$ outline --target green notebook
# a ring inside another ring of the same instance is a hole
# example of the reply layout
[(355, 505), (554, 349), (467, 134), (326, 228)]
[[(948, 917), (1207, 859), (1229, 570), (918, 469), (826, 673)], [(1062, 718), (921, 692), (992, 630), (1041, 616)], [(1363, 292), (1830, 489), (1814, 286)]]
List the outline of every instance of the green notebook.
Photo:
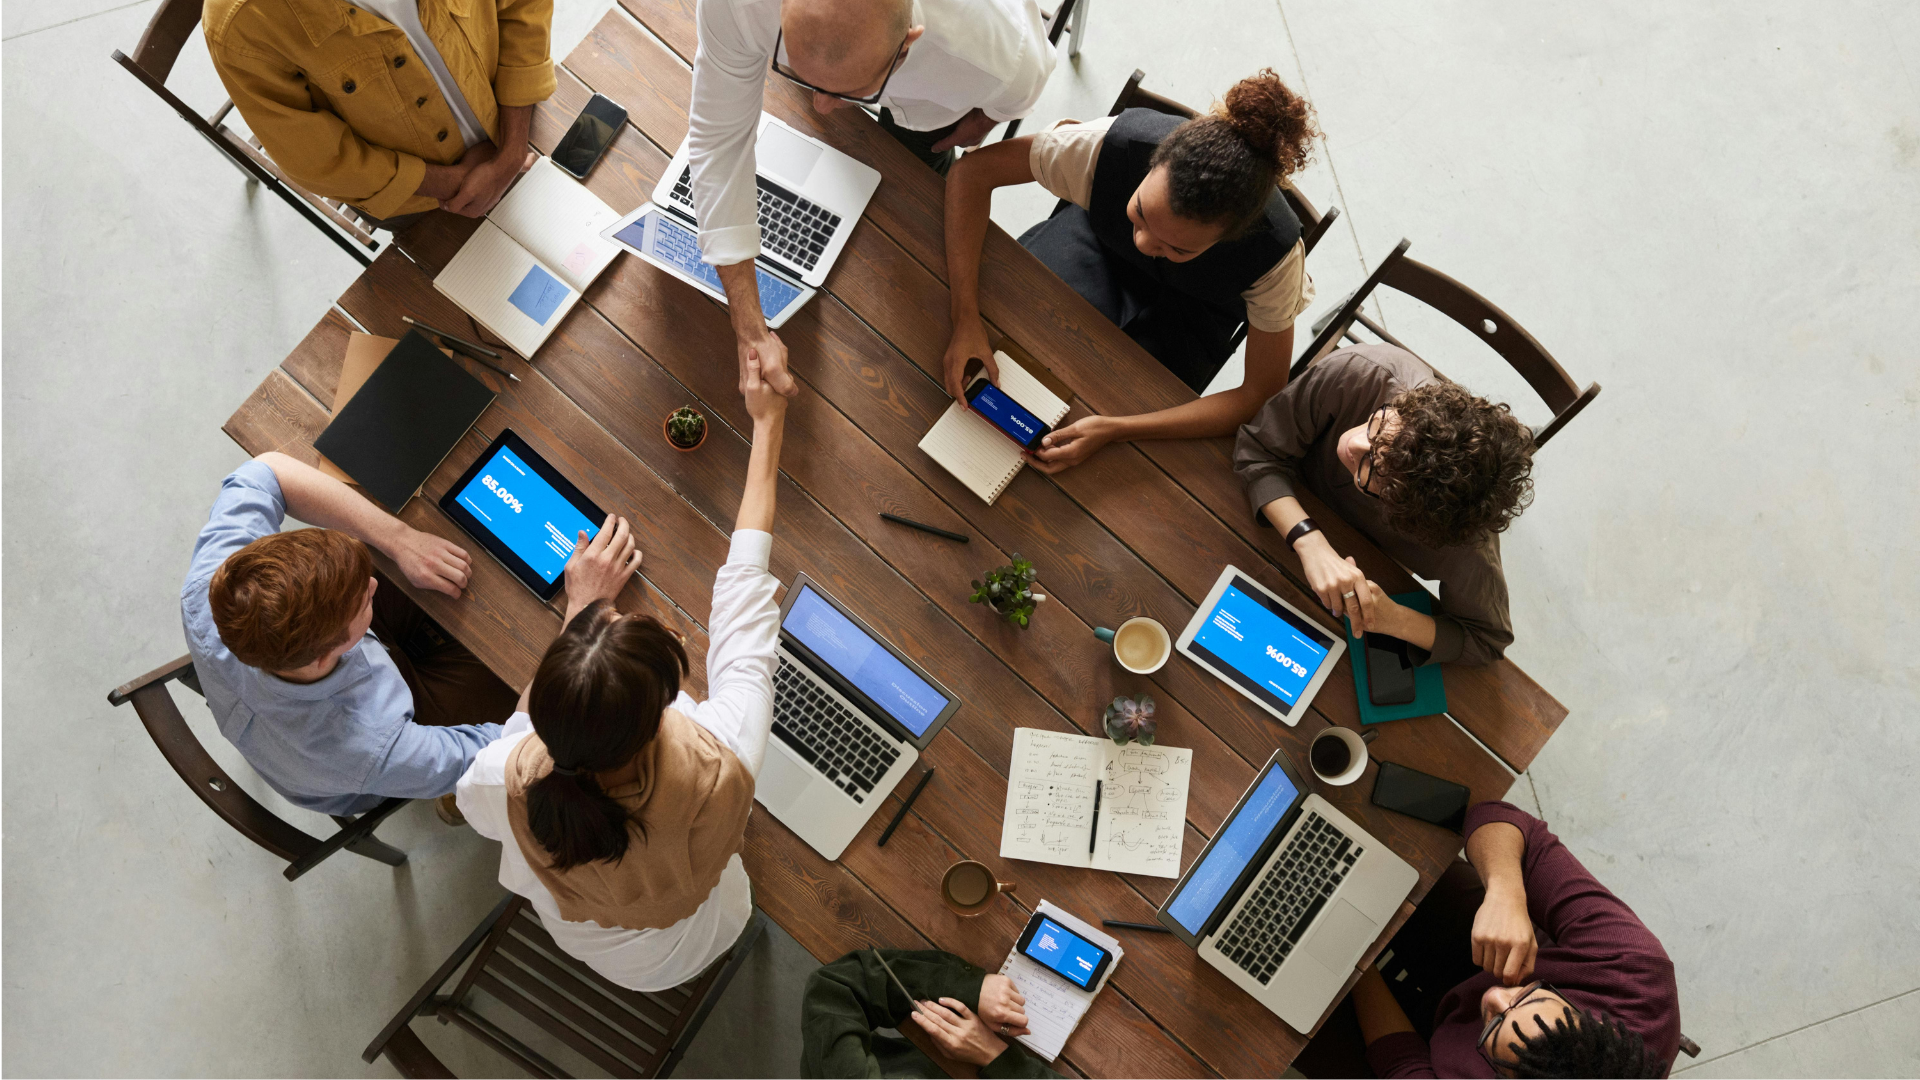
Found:
[[(1348, 625), (1347, 646), (1355, 682), (1358, 707), (1363, 725), (1401, 719), (1446, 713), (1447, 705), (1442, 671), (1439, 665), (1425, 665), (1415, 669), (1416, 695), (1414, 701), (1406, 705), (1376, 706), (1370, 700), (1367, 686), (1366, 651), (1363, 640), (1353, 636)], [(1392, 599), (1401, 604), (1427, 614), (1432, 612), (1432, 598), (1426, 591), (1417, 589), (1411, 592), (1393, 595)]]

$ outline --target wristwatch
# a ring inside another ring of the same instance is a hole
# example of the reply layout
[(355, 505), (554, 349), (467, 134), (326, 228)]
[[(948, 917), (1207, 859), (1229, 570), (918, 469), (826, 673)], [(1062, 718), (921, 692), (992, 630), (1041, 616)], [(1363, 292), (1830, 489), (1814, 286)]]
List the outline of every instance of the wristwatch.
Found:
[(1298, 523), (1289, 530), (1284, 539), (1286, 546), (1292, 548), (1296, 541), (1308, 534), (1320, 530), (1317, 525), (1310, 517), (1301, 519)]

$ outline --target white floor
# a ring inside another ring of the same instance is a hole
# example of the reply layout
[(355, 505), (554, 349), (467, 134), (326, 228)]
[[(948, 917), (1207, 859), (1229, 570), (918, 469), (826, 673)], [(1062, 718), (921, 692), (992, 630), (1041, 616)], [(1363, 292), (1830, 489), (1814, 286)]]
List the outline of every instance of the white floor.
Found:
[[(1404, 236), (1417, 257), (1482, 290), (1604, 394), (1541, 455), (1538, 500), (1505, 541), (1519, 639), (1512, 653), (1572, 714), (1516, 791), (1654, 927), (1679, 966), (1686, 1031), (1706, 1049), (1692, 1075), (1912, 1075), (1920, 1073), (1920, 854), (1920, 662), (1920, 484), (1920, 364), (1909, 338), (1920, 287), (1920, 8), (1904, 3), (1811, 6), (1777, 1), (1672, 5), (1189, 0), (1181, 5), (1094, 0), (1084, 55), (1058, 70), (1034, 121), (1101, 115), (1131, 69), (1145, 68), (1150, 88), (1200, 106), (1240, 76), (1269, 64), (1314, 100), (1327, 138), (1301, 187), (1344, 216), (1310, 262), (1324, 311)], [(220, 477), (241, 459), (218, 425), (354, 278), (358, 267), (278, 201), (254, 189), (106, 56), (137, 41), (155, 0), (10, 0), (0, 18), (4, 88), (4, 584), (4, 1072), (9, 1075), (391, 1075), (356, 1058), (367, 1037), (494, 901), (492, 846), (414, 806), (386, 830), (412, 859), (399, 873), (347, 855), (295, 884), (191, 800), (108, 688), (182, 651), (174, 599), (189, 545)], [(791, 1074), (797, 1066), (796, 994), (811, 961), (775, 933), (709, 1026), (685, 1075)], [(1379, 313), (1457, 378), (1539, 417), (1523, 386), (1456, 330), (1387, 295)], [(560, 0), (555, 51), (564, 54), (605, 8), (605, 0)], [(220, 97), (202, 50), (191, 50), (173, 84), (204, 109)], [(1046, 213), (1050, 196), (1003, 193), (995, 216), (1016, 231)], [(418, 1024), (468, 1074), (489, 1060)]]

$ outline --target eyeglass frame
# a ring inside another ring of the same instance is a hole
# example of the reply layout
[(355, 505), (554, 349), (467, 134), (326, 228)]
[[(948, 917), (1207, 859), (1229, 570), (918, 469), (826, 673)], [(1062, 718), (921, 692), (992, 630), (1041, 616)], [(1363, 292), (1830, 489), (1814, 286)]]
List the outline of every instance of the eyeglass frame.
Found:
[(1543, 990), (1556, 996), (1567, 1010), (1578, 1011), (1557, 988), (1543, 980), (1534, 980), (1512, 1003), (1484, 1026), (1475, 1045), (1477, 1051), (1498, 1076), (1502, 1070), (1511, 1070), (1515, 1064), (1496, 1060), (1486, 1049), (1486, 1040), (1505, 1024), (1507, 1017), (1513, 1010), (1526, 1003), (1529, 998)]
[[(1376, 409), (1367, 422), (1368, 448), (1366, 455), (1357, 464), (1354, 478), (1356, 488), (1364, 495), (1377, 500), (1382, 497), (1369, 489), (1377, 471), (1375, 456), (1378, 450), (1377, 439), (1385, 433), (1386, 413), (1393, 408), (1391, 404), (1385, 404)], [(1374, 428), (1375, 423), (1379, 423), (1379, 435), (1375, 435)]]
[(784, 34), (784, 26), (777, 33), (775, 46), (770, 59), (769, 67), (772, 72), (811, 92), (825, 95), (856, 105), (873, 105), (879, 103), (892, 77), (904, 63), (912, 30), (902, 39), (878, 91), (869, 97), (858, 97), (826, 90), (806, 81), (788, 69), (784, 70), (778, 61)]

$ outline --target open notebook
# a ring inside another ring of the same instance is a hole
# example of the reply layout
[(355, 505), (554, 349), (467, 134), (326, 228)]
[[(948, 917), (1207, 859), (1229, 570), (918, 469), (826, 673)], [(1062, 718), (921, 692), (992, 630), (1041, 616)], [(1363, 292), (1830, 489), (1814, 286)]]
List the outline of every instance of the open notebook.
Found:
[[(990, 505), (1015, 478), (1026, 461), (1018, 445), (960, 401), (954, 401), (917, 445)], [(1057, 425), (1070, 409), (1068, 402), (1004, 351), (994, 353), (999, 370), (999, 388), (1050, 426)]]
[(1131, 744), (1122, 747), (1106, 739), (1038, 729), (1016, 728), (1011, 757), (1000, 856), (1010, 858), (1168, 878), (1179, 878), (1192, 755), (1191, 749)]
[(577, 181), (542, 156), (512, 188), (433, 282), (438, 289), (521, 355), (530, 359), (620, 248), (599, 235), (620, 216)]
[(1075, 987), (1034, 960), (1020, 953), (1016, 942), (1000, 969), (1024, 998), (1029, 1033), (1016, 1039), (1047, 1062), (1053, 1062), (1125, 955), (1118, 940), (1045, 900), (1038, 903), (1036, 910), (1112, 953), (1113, 959), (1097, 985), (1085, 990)]

